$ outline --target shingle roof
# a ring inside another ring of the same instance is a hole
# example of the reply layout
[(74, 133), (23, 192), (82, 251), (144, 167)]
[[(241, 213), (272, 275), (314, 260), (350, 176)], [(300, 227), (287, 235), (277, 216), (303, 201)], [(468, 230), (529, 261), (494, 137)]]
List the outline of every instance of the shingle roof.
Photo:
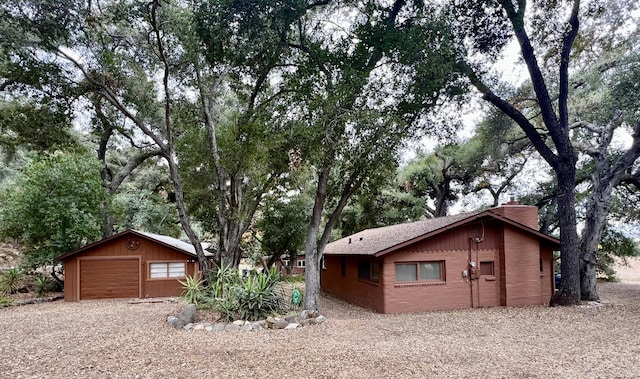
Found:
[[(164, 245), (175, 248), (182, 252), (195, 257), (196, 253), (195, 249), (192, 244), (172, 237), (134, 230), (126, 230), (128, 231), (121, 232), (106, 238), (87, 245), (77, 250), (59, 256), (54, 259), (56, 261), (61, 260), (85, 251), (93, 247), (114, 239), (126, 234), (136, 234)], [(212, 253), (205, 251), (205, 256), (213, 256)]]
[(422, 238), (437, 234), (450, 228), (481, 217), (492, 217), (503, 221), (554, 244), (559, 245), (559, 240), (506, 217), (500, 215), (489, 209), (489, 210), (473, 212), (450, 216), (436, 218), (420, 221), (377, 228), (368, 229), (330, 243), (325, 247), (324, 254), (331, 255), (381, 255), (394, 250), (398, 247)]
[(414, 222), (370, 229), (365, 230), (352, 235), (330, 243), (325, 247), (324, 254), (331, 255), (340, 255), (344, 254), (355, 255), (372, 255), (393, 247), (397, 245), (414, 239), (437, 230), (445, 228), (460, 221), (476, 216), (482, 212), (473, 212), (458, 215), (435, 218)]

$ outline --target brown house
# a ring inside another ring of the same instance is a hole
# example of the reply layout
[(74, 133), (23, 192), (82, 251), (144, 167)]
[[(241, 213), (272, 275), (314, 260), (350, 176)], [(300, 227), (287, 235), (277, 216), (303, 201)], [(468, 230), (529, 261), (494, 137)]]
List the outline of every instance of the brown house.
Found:
[[(281, 259), (275, 262), (274, 266), (277, 268), (278, 272), (282, 274), (297, 275), (304, 275), (306, 267), (306, 257), (304, 253), (302, 253), (297, 255), (293, 262), (290, 264), (288, 255), (281, 257)], [(290, 266), (290, 270), (288, 269)]]
[(488, 210), (366, 230), (328, 244), (324, 252), (324, 267), (321, 273), (321, 286), (327, 292), (346, 301), (384, 313), (399, 313), (462, 308), (547, 304), (554, 290), (554, 264), (553, 251), (559, 249), (559, 240), (538, 232), (538, 208), (512, 203)]
[(183, 289), (178, 280), (196, 274), (198, 267), (195, 250), (191, 244), (166, 236), (132, 230), (128, 230), (55, 258), (64, 264), (65, 279), (64, 284), (64, 301), (76, 301), (90, 299), (121, 298), (141, 298), (179, 296)]

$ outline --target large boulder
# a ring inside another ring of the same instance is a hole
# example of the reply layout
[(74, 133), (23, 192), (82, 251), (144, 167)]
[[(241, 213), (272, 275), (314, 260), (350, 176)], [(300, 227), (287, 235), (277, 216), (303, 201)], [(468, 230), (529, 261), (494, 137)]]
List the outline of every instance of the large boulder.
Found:
[(167, 318), (167, 322), (172, 328), (180, 329), (187, 325), (195, 322), (196, 314), (196, 304), (188, 304), (182, 311), (178, 317), (174, 316), (170, 316)]

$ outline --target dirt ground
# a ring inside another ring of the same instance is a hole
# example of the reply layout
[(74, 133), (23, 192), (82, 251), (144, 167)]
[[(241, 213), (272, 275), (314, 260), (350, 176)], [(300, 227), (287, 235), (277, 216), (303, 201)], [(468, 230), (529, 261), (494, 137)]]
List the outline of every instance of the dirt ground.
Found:
[(166, 325), (166, 317), (179, 311), (181, 304), (172, 302), (131, 304), (125, 300), (66, 303), (61, 301), (0, 309), (0, 378), (244, 378), (248, 377), (281, 378), (459, 378), (463, 377), (486, 378), (640, 378), (640, 284), (601, 284), (600, 292), (605, 304), (600, 306), (589, 305), (567, 308), (531, 307), (474, 309), (402, 315), (381, 315), (326, 297), (322, 298), (321, 311), (328, 317), (324, 324), (293, 330), (266, 330), (255, 332), (218, 332), (173, 330)]

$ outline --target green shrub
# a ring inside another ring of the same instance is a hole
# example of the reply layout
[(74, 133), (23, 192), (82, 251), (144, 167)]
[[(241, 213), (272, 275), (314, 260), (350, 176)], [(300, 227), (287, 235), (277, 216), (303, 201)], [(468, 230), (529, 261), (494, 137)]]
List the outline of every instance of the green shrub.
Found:
[(278, 285), (281, 278), (274, 268), (273, 270), (249, 275), (243, 280), (243, 284), (238, 292), (238, 311), (241, 319), (254, 320), (258, 320), (279, 312), (284, 308), (284, 295), (282, 290)]
[(197, 305), (204, 300), (205, 300), (205, 296), (203, 286), (203, 280), (197, 277), (191, 276), (187, 276), (184, 281), (179, 280), (179, 283), (183, 285), (184, 289), (181, 296), (184, 300), (190, 303), (193, 303)]
[(44, 297), (51, 290), (52, 286), (52, 284), (47, 277), (43, 276), (38, 276), (33, 284), (33, 290), (38, 297)]
[(222, 298), (228, 295), (230, 295), (234, 288), (240, 285), (241, 279), (237, 268), (233, 268), (229, 265), (222, 265), (215, 270), (211, 274), (209, 291), (212, 298)]
[(240, 276), (237, 269), (226, 266), (222, 266), (212, 274), (208, 293), (209, 301), (216, 312), (220, 313), (220, 319), (224, 321), (231, 321), (235, 319), (258, 320), (279, 312), (283, 310), (285, 305), (284, 294), (279, 285), (282, 277), (274, 270), (258, 273), (253, 272), (244, 277)]
[(306, 281), (304, 275), (286, 275), (282, 277), (282, 280), (289, 283), (298, 283)]
[(0, 281), (0, 293), (7, 294), (5, 293), (13, 294), (17, 292), (19, 285), (24, 273), (22, 269), (15, 267), (6, 270), (1, 274)]
[(12, 304), (12, 300), (8, 298), (2, 297), (0, 297), (0, 308), (7, 307), (11, 305)]

